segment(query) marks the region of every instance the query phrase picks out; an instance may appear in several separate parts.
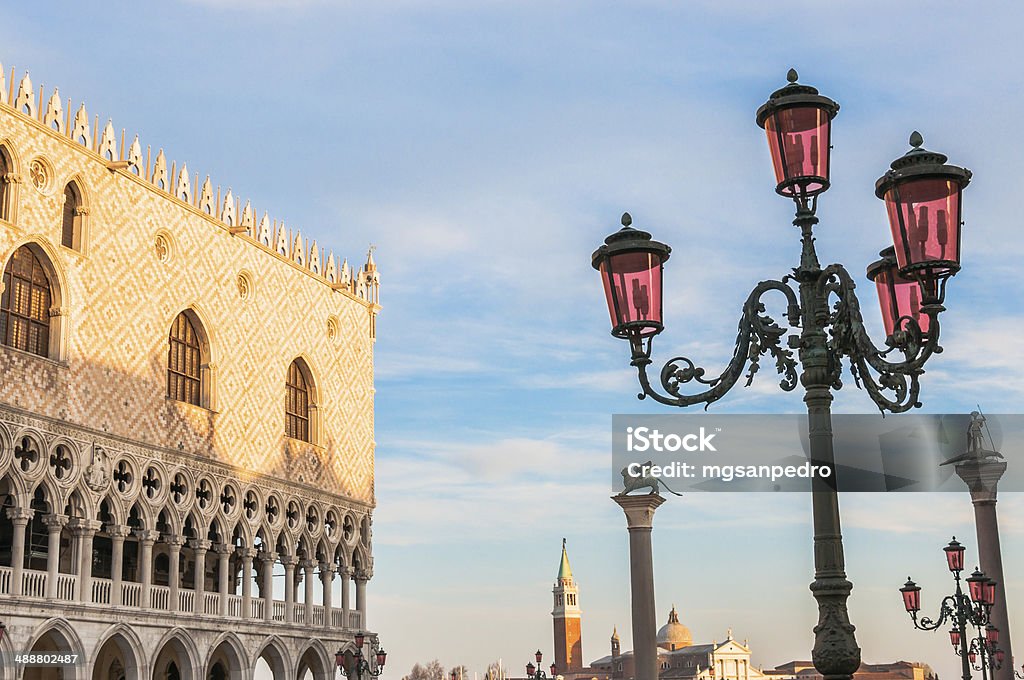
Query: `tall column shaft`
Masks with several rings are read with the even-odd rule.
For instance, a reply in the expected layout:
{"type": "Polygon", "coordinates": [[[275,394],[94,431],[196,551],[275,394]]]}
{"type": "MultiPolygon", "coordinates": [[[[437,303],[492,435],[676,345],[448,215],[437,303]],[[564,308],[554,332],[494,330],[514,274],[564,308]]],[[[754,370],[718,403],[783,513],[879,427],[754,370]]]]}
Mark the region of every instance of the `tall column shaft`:
{"type": "Polygon", "coordinates": [[[1013,680],[1014,670],[1006,597],[996,505],[997,501],[997,485],[1007,467],[1006,463],[997,459],[987,458],[969,461],[956,465],[956,471],[969,487],[974,507],[980,566],[985,575],[996,581],[996,601],[991,613],[991,622],[999,631],[999,648],[1005,651],[1006,660],[1001,669],[991,671],[990,678],[994,680],[1013,680]]]}
{"type": "Polygon", "coordinates": [[[351,576],[353,572],[351,567],[343,567],[341,571],[342,595],[342,602],[341,604],[343,612],[343,627],[347,628],[349,625],[350,599],[351,581],[351,576]]]}
{"type": "Polygon", "coordinates": [[[12,549],[12,574],[11,595],[18,596],[22,594],[25,553],[25,543],[27,526],[34,514],[32,509],[14,507],[7,509],[8,518],[12,520],[13,526],[12,549]]]}
{"type": "Polygon", "coordinates": [[[360,571],[355,574],[356,590],[356,609],[360,612],[361,626],[364,630],[367,626],[366,601],[366,585],[370,577],[368,572],[360,571]]]}
{"type": "Polygon", "coordinates": [[[112,542],[111,581],[111,606],[122,606],[123,555],[124,541],[130,530],[126,525],[113,525],[108,527],[112,542]]]}
{"type": "Polygon", "coordinates": [[[314,586],[314,581],[313,579],[316,562],[309,560],[304,560],[301,565],[303,569],[305,582],[304,601],[304,623],[307,627],[313,625],[313,610],[314,604],[313,600],[314,586]]]}
{"type": "Polygon", "coordinates": [[[139,537],[141,546],[141,560],[140,558],[141,572],[140,607],[146,609],[151,608],[150,596],[152,583],[153,561],[153,545],[159,537],[159,532],[152,530],[140,530],[136,532],[139,537]]]}
{"type": "Polygon", "coordinates": [[[334,564],[323,562],[319,564],[323,593],[322,602],[324,610],[324,627],[332,627],[333,609],[333,596],[334,564]]]}
{"type": "Polygon", "coordinates": [[[285,583],[284,587],[285,593],[285,615],[284,620],[289,623],[293,622],[293,616],[295,589],[295,567],[298,561],[296,557],[292,556],[282,556],[281,561],[285,570],[285,583]]]}
{"type": "Polygon", "coordinates": [[[180,551],[184,541],[183,537],[175,535],[168,535],[164,537],[168,545],[169,551],[169,611],[176,612],[180,609],[179,597],[180,581],[180,551]]]}
{"type": "Polygon", "coordinates": [[[48,530],[47,577],[45,596],[49,599],[57,598],[57,581],[59,569],[60,553],[60,539],[63,528],[67,525],[69,518],[63,515],[49,515],[43,518],[43,522],[48,530]]]}
{"type": "Polygon", "coordinates": [[[666,500],[658,494],[635,495],[617,495],[611,497],[623,510],[626,516],[629,536],[632,632],[633,636],[636,680],[657,680],[659,674],[656,635],[656,618],[652,546],[652,528],[655,510],[666,500]]]}
{"type": "Polygon", "coordinates": [[[264,617],[266,621],[273,621],[273,571],[277,556],[274,552],[264,553],[262,559],[262,568],[263,584],[262,591],[264,602],[264,617]]]}
{"type": "Polygon", "coordinates": [[[233,550],[233,546],[224,544],[215,546],[215,550],[218,555],[218,568],[220,604],[220,615],[224,617],[228,616],[228,605],[229,559],[233,550]]]}
{"type": "Polygon", "coordinates": [[[195,557],[194,591],[194,613],[199,614],[205,614],[205,599],[204,595],[205,587],[206,563],[206,555],[211,546],[211,542],[206,539],[198,539],[191,542],[195,557]]]}
{"type": "Polygon", "coordinates": [[[95,534],[102,525],[98,520],[79,519],[78,528],[81,537],[79,554],[78,585],[79,599],[84,602],[91,603],[93,598],[92,589],[93,547],[95,534]]]}
{"type": "Polygon", "coordinates": [[[252,618],[252,577],[253,559],[257,552],[252,548],[243,548],[238,552],[241,558],[242,570],[242,618],[252,618]]]}

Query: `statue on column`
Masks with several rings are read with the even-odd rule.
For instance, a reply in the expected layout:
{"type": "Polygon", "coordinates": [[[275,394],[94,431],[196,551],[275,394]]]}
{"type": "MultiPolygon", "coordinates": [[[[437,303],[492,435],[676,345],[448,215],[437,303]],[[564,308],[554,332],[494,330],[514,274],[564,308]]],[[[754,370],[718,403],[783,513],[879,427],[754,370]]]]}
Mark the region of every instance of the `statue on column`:
{"type": "MultiPolygon", "coordinates": [[[[979,461],[990,458],[1005,458],[1000,452],[994,450],[994,442],[991,449],[985,448],[985,432],[988,430],[985,417],[979,410],[971,411],[967,432],[967,451],[942,463],[943,466],[972,460],[979,461]]],[[[991,435],[989,437],[991,444],[991,435]]]]}

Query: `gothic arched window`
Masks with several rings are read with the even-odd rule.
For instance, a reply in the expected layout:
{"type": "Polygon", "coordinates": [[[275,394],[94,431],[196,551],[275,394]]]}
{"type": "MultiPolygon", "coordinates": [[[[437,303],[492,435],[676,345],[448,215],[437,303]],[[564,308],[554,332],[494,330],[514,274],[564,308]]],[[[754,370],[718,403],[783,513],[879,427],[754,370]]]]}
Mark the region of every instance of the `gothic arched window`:
{"type": "Polygon", "coordinates": [[[311,386],[305,371],[299,360],[295,360],[289,366],[286,383],[286,436],[303,441],[310,442],[310,411],[311,401],[310,396],[311,386]]]}
{"type": "Polygon", "coordinates": [[[176,318],[172,325],[169,337],[168,370],[168,397],[175,400],[201,406],[201,358],[200,341],[195,327],[186,313],[182,312],[176,318]]]}
{"type": "Polygon", "coordinates": [[[5,345],[45,357],[49,356],[50,336],[50,313],[52,298],[50,283],[41,262],[28,246],[23,246],[14,252],[5,269],[3,276],[4,287],[0,304],[0,340],[5,345]]]}
{"type": "Polygon", "coordinates": [[[8,204],[9,197],[11,193],[8,183],[9,183],[8,175],[14,171],[4,148],[0,147],[0,219],[9,221],[10,217],[10,212],[8,204]]]}
{"type": "Polygon", "coordinates": [[[64,198],[61,242],[63,246],[77,250],[81,250],[83,225],[83,219],[85,212],[82,197],[82,192],[74,181],[67,183],[64,189],[64,198]]]}

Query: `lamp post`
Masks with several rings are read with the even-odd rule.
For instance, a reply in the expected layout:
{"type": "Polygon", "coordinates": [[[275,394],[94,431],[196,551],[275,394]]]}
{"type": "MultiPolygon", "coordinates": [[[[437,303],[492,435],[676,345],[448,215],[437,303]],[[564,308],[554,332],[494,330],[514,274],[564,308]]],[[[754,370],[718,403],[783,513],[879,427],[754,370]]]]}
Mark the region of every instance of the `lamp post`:
{"type": "Polygon", "coordinates": [[[909,577],[905,585],[900,588],[905,607],[917,629],[933,631],[944,625],[948,621],[952,626],[949,632],[951,645],[961,658],[963,680],[972,680],[971,668],[982,671],[983,678],[988,678],[991,671],[1001,667],[1004,653],[998,649],[998,629],[991,625],[990,618],[992,609],[996,601],[996,583],[977,569],[965,580],[968,586],[968,594],[964,593],[961,584],[961,573],[964,567],[964,547],[954,538],[944,549],[948,567],[954,578],[955,592],[942,599],[938,618],[918,617],[921,606],[920,588],[909,577]],[[969,626],[977,629],[977,636],[969,635],[969,626]]]}
{"type": "Polygon", "coordinates": [[[359,632],[353,637],[356,649],[351,667],[347,667],[345,661],[345,651],[340,647],[336,653],[336,664],[341,674],[350,679],[361,680],[365,676],[369,678],[375,678],[381,675],[385,666],[387,653],[383,648],[379,648],[379,642],[375,636],[367,640],[365,633],[359,632]],[[364,645],[369,642],[372,657],[376,663],[372,666],[362,652],[364,645]]]}
{"type": "Polygon", "coordinates": [[[540,667],[542,660],[542,652],[538,649],[535,653],[535,657],[537,665],[535,667],[533,662],[528,662],[526,668],[527,676],[534,680],[550,680],[557,677],[557,667],[555,663],[549,664],[550,675],[547,675],[540,667]]]}
{"type": "MultiPolygon", "coordinates": [[[[916,131],[910,138],[912,149],[895,161],[875,184],[875,195],[885,201],[894,244],[868,269],[877,290],[887,329],[886,349],[878,349],[866,333],[852,276],[842,264],[819,265],[813,234],[818,196],[829,188],[831,123],[840,106],[810,86],[798,84],[796,71],[789,70],[788,85],[773,93],[757,113],[756,121],[766,131],[776,177],[776,192],[795,201],[795,225],[800,229],[802,249],[798,267],[781,279],[757,283],[743,306],[734,353],[726,369],[715,378],[686,357],[671,358],[659,372],[661,392],[654,387],[648,374],[654,337],[663,330],[662,272],[672,249],[631,226],[629,213],[623,215],[621,230],[609,236],[592,256],[592,265],[600,272],[612,322],[612,335],[629,341],[632,365],[637,369],[642,399],[648,396],[663,404],[680,407],[712,403],[723,397],[744,373],[749,386],[766,353],[775,361],[782,390],[790,391],[803,384],[809,419],[809,438],[812,463],[834,467],[830,408],[833,389],[841,388],[841,360],[848,360],[858,386],[864,388],[881,411],[902,412],[919,405],[919,379],[926,361],[938,351],[939,326],[946,281],[960,269],[961,192],[971,179],[970,170],[946,164],[947,156],[922,149],[923,139],[916,131]],[[780,343],[787,331],[766,314],[762,297],[769,293],[781,294],[787,303],[788,345],[780,343]]],[[[860,656],[846,604],[853,585],[846,579],[835,476],[813,479],[812,496],[814,534],[815,579],[810,587],[820,610],[812,656],[816,669],[828,680],[848,680],[860,665],[860,656]]]]}

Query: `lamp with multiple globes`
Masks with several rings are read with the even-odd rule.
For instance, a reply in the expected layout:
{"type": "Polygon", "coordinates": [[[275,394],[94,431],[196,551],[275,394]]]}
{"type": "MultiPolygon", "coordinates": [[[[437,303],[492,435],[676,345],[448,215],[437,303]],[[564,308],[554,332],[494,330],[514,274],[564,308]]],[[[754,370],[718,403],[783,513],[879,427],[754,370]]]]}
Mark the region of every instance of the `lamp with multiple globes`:
{"type": "Polygon", "coordinates": [[[964,594],[961,582],[965,548],[954,538],[944,549],[948,567],[955,580],[955,592],[942,600],[938,618],[919,617],[921,606],[921,588],[910,578],[900,589],[905,608],[917,629],[933,631],[949,622],[952,626],[949,632],[950,642],[956,654],[961,657],[963,680],[971,680],[971,669],[982,671],[983,678],[990,678],[992,671],[1001,668],[1005,654],[998,646],[999,630],[991,622],[991,611],[995,604],[997,583],[977,569],[967,578],[968,592],[964,594]],[[970,632],[972,627],[977,633],[970,632]]]}
{"type": "MultiPolygon", "coordinates": [[[[832,125],[840,106],[811,86],[798,83],[796,70],[789,70],[786,86],[776,91],[756,113],[756,123],[766,131],[778,194],[793,200],[801,244],[799,265],[780,279],[763,281],[755,286],[743,305],[732,360],[717,377],[685,356],[671,358],[650,378],[653,341],[665,329],[663,274],[672,248],[633,226],[629,212],[622,215],[622,229],[610,235],[591,257],[591,264],[600,273],[614,337],[629,340],[631,365],[637,370],[642,399],[649,397],[668,406],[708,405],[722,398],[744,376],[749,387],[764,358],[772,361],[780,376],[780,387],[787,392],[803,385],[809,417],[811,459],[834,469],[831,420],[832,391],[842,387],[843,360],[848,361],[858,387],[864,388],[881,412],[900,413],[919,406],[920,377],[929,358],[940,351],[938,315],[942,312],[946,281],[960,269],[962,190],[971,180],[970,170],[946,164],[946,156],[922,149],[923,140],[916,131],[909,137],[913,149],[895,161],[876,183],[875,194],[885,201],[893,243],[867,271],[878,292],[886,334],[885,346],[878,348],[867,334],[851,273],[841,264],[820,265],[816,251],[814,231],[818,198],[830,187],[832,125]],[[785,323],[781,324],[767,314],[765,300],[770,294],[785,304],[785,323]]],[[[812,489],[815,541],[815,579],[811,587],[820,612],[812,655],[816,669],[829,680],[848,680],[860,666],[860,654],[845,605],[853,585],[846,579],[835,476],[825,480],[816,478],[812,489]]]]}
{"type": "Polygon", "coordinates": [[[557,667],[555,663],[549,664],[550,675],[546,674],[541,668],[541,664],[543,656],[539,648],[535,653],[535,657],[537,665],[535,666],[533,662],[529,662],[526,667],[527,677],[536,680],[551,680],[557,677],[557,667]]]}
{"type": "Polygon", "coordinates": [[[369,678],[376,678],[382,674],[386,661],[387,653],[383,648],[379,648],[379,640],[373,636],[368,642],[365,633],[360,632],[355,634],[353,641],[356,650],[352,656],[351,664],[346,663],[346,653],[343,648],[339,648],[336,653],[336,665],[340,673],[345,677],[356,680],[361,680],[365,676],[369,678]],[[374,663],[370,662],[363,654],[363,646],[369,642],[371,652],[369,656],[374,663]]]}

